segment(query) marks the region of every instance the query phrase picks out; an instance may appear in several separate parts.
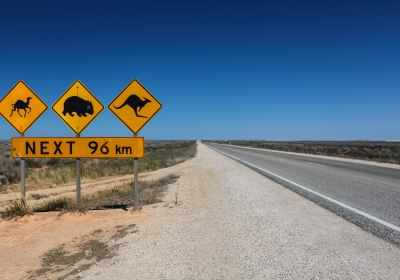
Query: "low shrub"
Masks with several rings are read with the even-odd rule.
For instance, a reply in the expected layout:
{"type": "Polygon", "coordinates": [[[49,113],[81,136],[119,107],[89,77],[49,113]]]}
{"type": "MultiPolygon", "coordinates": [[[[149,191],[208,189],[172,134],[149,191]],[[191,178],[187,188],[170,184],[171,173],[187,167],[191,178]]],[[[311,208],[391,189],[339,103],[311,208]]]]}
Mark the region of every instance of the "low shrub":
{"type": "Polygon", "coordinates": [[[33,214],[33,212],[25,202],[26,201],[21,200],[17,200],[10,203],[1,214],[2,218],[7,220],[19,217],[24,217],[22,216],[33,214]]]}
{"type": "MultiPolygon", "coordinates": [[[[133,183],[127,183],[109,190],[100,191],[95,193],[84,196],[82,200],[85,208],[88,209],[98,209],[107,208],[124,207],[133,206],[134,198],[134,194],[133,183]]],[[[168,185],[178,180],[179,176],[175,175],[169,175],[158,180],[149,182],[139,182],[139,196],[140,204],[143,205],[156,203],[161,201],[162,196],[167,189],[167,185],[168,185]]]]}
{"type": "Polygon", "coordinates": [[[32,199],[37,200],[44,198],[46,198],[50,196],[46,194],[36,193],[32,193],[30,196],[32,199]]]}
{"type": "Polygon", "coordinates": [[[36,212],[40,212],[59,211],[68,211],[72,210],[76,208],[75,204],[71,198],[63,197],[55,199],[54,199],[47,201],[40,205],[35,207],[34,210],[36,212]]]}

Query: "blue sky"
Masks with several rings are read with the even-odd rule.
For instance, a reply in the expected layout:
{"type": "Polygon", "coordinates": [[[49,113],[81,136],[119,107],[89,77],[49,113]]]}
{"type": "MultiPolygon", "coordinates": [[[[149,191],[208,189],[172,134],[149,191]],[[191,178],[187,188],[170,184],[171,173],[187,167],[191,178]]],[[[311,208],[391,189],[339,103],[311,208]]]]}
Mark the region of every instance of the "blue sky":
{"type": "MultiPolygon", "coordinates": [[[[400,139],[400,1],[392,1],[160,1],[137,1],[3,1],[0,10],[0,95],[4,96],[18,80],[23,80],[49,105],[49,109],[27,132],[26,136],[73,136],[72,132],[51,109],[51,105],[77,79],[81,80],[105,106],[135,77],[161,101],[164,107],[141,131],[141,135],[149,139],[215,139],[338,140],[361,139],[373,140],[400,139]]],[[[130,136],[131,132],[109,111],[105,110],[88,127],[81,136],[130,136]]],[[[18,135],[4,119],[0,119],[0,139],[18,135]]]]}

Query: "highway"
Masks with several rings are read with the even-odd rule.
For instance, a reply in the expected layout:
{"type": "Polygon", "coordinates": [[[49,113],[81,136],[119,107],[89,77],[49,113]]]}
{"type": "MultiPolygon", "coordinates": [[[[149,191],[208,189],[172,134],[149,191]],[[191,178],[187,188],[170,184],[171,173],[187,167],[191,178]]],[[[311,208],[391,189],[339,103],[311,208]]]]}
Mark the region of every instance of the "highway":
{"type": "Polygon", "coordinates": [[[210,147],[241,162],[322,206],[343,217],[351,222],[376,235],[400,245],[400,169],[371,165],[331,158],[321,158],[300,154],[294,154],[242,147],[209,143],[205,143],[210,147]]]}

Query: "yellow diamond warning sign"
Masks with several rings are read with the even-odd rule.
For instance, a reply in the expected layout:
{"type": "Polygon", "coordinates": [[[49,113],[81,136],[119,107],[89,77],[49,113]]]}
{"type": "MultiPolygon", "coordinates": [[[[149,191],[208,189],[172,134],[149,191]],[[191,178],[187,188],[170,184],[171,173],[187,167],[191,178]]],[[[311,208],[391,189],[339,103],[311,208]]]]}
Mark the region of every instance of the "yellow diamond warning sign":
{"type": "Polygon", "coordinates": [[[108,107],[132,132],[137,133],[141,128],[145,126],[150,119],[163,107],[158,100],[136,80],[134,80],[112,101],[108,107]]]}
{"type": "Polygon", "coordinates": [[[76,134],[80,134],[98,114],[102,111],[104,107],[95,97],[80,81],[75,81],[71,86],[55,103],[52,107],[53,109],[61,118],[76,134]]]}
{"type": "Polygon", "coordinates": [[[27,129],[42,115],[47,108],[47,105],[26,85],[23,81],[19,81],[7,94],[0,102],[0,113],[19,133],[24,134],[27,129]]]}

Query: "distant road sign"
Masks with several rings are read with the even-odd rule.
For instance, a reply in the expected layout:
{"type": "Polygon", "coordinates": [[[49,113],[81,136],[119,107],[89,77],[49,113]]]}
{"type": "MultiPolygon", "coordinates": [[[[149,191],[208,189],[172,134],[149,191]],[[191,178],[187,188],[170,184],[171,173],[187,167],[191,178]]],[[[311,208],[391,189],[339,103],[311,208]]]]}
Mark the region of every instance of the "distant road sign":
{"type": "Polygon", "coordinates": [[[26,85],[23,81],[19,81],[6,95],[0,102],[0,113],[19,133],[24,134],[29,127],[46,111],[47,105],[26,85]]]}
{"type": "Polygon", "coordinates": [[[162,107],[161,103],[148,91],[136,80],[134,80],[109,104],[108,108],[134,133],[138,133],[146,124],[162,107]]]}
{"type": "Polygon", "coordinates": [[[75,81],[71,86],[55,103],[52,107],[53,109],[60,117],[76,134],[80,134],[86,127],[104,108],[104,107],[95,97],[80,81],[75,81]]]}
{"type": "Polygon", "coordinates": [[[12,138],[12,157],[17,158],[102,158],[144,158],[144,138],[140,137],[124,137],[118,138],[114,137],[110,138],[94,137],[81,137],[77,138],[73,137],[42,138],[21,137],[19,138],[12,138]]]}

